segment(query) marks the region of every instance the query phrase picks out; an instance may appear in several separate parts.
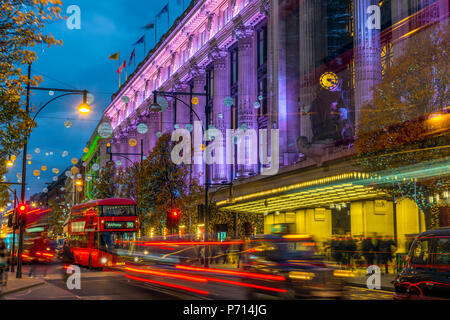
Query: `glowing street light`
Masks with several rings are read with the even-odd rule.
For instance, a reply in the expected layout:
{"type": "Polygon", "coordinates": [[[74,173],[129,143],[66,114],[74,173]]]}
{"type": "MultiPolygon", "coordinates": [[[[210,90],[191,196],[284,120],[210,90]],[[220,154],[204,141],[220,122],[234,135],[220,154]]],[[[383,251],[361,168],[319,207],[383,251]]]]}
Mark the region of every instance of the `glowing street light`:
{"type": "Polygon", "coordinates": [[[77,180],[76,183],[77,186],[82,186],[83,183],[82,180],[77,180]]]}
{"type": "Polygon", "coordinates": [[[14,162],[10,160],[9,159],[6,163],[6,164],[8,167],[12,167],[14,164],[14,162]]]}
{"type": "Polygon", "coordinates": [[[90,105],[86,103],[83,103],[78,106],[78,111],[82,114],[87,114],[91,112],[92,110],[91,106],[90,105]]]}

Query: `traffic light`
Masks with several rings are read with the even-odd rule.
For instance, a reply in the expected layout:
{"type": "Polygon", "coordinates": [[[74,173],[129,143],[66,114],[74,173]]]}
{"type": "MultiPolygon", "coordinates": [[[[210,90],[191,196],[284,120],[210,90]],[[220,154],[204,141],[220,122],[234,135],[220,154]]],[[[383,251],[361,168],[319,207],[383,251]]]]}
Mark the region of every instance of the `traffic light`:
{"type": "Polygon", "coordinates": [[[169,213],[168,211],[167,220],[167,228],[170,229],[177,228],[180,215],[180,214],[179,210],[175,209],[172,209],[169,213]]]}
{"type": "Polygon", "coordinates": [[[28,209],[27,204],[23,203],[20,203],[17,207],[17,211],[19,215],[19,225],[21,225],[25,226],[26,224],[26,215],[28,211],[28,209]]]}
{"type": "Polygon", "coordinates": [[[28,213],[27,212],[27,205],[24,203],[22,203],[18,205],[17,210],[17,211],[20,215],[28,213]]]}

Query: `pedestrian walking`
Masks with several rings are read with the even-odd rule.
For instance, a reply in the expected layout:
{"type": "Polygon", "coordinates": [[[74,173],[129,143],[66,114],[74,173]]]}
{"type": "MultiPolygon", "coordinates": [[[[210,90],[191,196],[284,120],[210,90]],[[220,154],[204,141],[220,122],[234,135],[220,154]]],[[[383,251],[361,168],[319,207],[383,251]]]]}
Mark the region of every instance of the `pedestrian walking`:
{"type": "Polygon", "coordinates": [[[362,241],[362,255],[364,258],[366,262],[366,267],[368,267],[374,264],[374,257],[375,259],[374,248],[371,238],[364,238],[362,241]]]}
{"type": "Polygon", "coordinates": [[[5,286],[6,288],[7,282],[7,276],[8,268],[9,254],[5,243],[2,238],[1,240],[0,238],[0,285],[1,291],[0,289],[1,292],[5,286]]]}
{"type": "Polygon", "coordinates": [[[345,265],[348,267],[352,267],[352,264],[356,249],[356,244],[350,234],[347,234],[344,245],[345,250],[344,254],[345,260],[345,265]]]}
{"type": "Polygon", "coordinates": [[[392,255],[395,250],[395,243],[390,237],[386,236],[384,236],[379,243],[380,256],[380,260],[379,262],[380,264],[385,266],[385,273],[388,274],[388,265],[389,263],[392,259],[392,255]]]}

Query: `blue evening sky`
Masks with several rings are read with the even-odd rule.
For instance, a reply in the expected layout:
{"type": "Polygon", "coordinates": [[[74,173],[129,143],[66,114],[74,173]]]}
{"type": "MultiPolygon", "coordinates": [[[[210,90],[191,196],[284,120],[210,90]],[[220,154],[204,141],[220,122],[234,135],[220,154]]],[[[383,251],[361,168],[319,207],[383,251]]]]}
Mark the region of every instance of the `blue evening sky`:
{"type": "MultiPolygon", "coordinates": [[[[71,159],[80,157],[113,93],[118,89],[118,61],[107,59],[110,55],[119,51],[121,62],[126,59],[128,64],[133,45],[145,32],[146,36],[146,48],[147,54],[154,45],[154,29],[144,30],[142,27],[153,21],[155,17],[167,3],[168,0],[68,0],[63,1],[62,16],[67,15],[67,8],[71,5],[78,5],[81,10],[81,30],[69,30],[64,19],[47,25],[45,32],[63,40],[63,46],[39,46],[35,47],[39,57],[38,61],[32,65],[32,75],[43,75],[43,81],[39,87],[50,87],[88,90],[94,95],[93,112],[87,116],[79,116],[76,107],[82,102],[82,96],[75,95],[61,98],[49,104],[36,119],[38,127],[33,130],[28,146],[28,154],[32,155],[31,165],[27,165],[27,185],[26,200],[31,195],[42,191],[55,175],[51,170],[56,167],[61,172],[71,165],[71,159]],[[65,120],[71,120],[72,126],[68,129],[64,125],[65,120]],[[39,179],[32,174],[37,169],[41,171],[39,179]],[[44,165],[48,168],[45,172],[40,169],[44,165]],[[68,156],[62,157],[64,151],[68,151],[68,156]],[[40,149],[40,153],[35,152],[36,147],[40,149]]],[[[182,0],[169,0],[170,24],[182,13],[182,0]]],[[[52,98],[49,93],[36,91],[30,101],[37,108],[52,98]]],[[[167,14],[163,13],[157,21],[158,40],[168,29],[167,14]]],[[[14,166],[6,176],[13,182],[17,182],[17,176],[21,171],[21,159],[19,155],[14,166]]],[[[136,46],[136,66],[144,59],[143,44],[136,46]]],[[[128,70],[128,76],[135,70],[132,65],[128,70]]],[[[190,0],[184,0],[184,9],[189,5],[190,0]]],[[[125,75],[123,71],[121,80],[123,84],[125,75]]],[[[17,186],[18,194],[21,186],[17,186]]],[[[59,93],[55,92],[53,98],[59,93]]]]}

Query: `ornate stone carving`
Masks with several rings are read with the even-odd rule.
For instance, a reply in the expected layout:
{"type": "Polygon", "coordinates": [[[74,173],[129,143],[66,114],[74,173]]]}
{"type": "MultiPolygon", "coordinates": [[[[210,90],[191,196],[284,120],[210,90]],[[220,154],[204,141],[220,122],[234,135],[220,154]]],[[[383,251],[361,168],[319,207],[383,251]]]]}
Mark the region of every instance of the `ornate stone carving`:
{"type": "Polygon", "coordinates": [[[252,37],[254,33],[254,28],[251,26],[245,26],[241,24],[240,24],[233,29],[233,39],[238,40],[243,40],[248,39],[252,37]]]}
{"type": "Polygon", "coordinates": [[[228,54],[227,50],[224,48],[220,48],[216,45],[215,44],[212,48],[211,46],[208,56],[209,59],[214,61],[214,67],[218,69],[222,70],[226,68],[226,58],[228,54]]]}
{"type": "Polygon", "coordinates": [[[192,46],[193,36],[192,34],[189,34],[188,37],[187,50],[190,51],[192,46]]]}
{"type": "Polygon", "coordinates": [[[206,28],[209,32],[210,31],[212,27],[212,24],[213,18],[215,14],[213,13],[208,13],[208,20],[206,28]]]}
{"type": "Polygon", "coordinates": [[[268,17],[270,12],[270,1],[268,0],[262,0],[260,7],[260,13],[268,17]]]}

